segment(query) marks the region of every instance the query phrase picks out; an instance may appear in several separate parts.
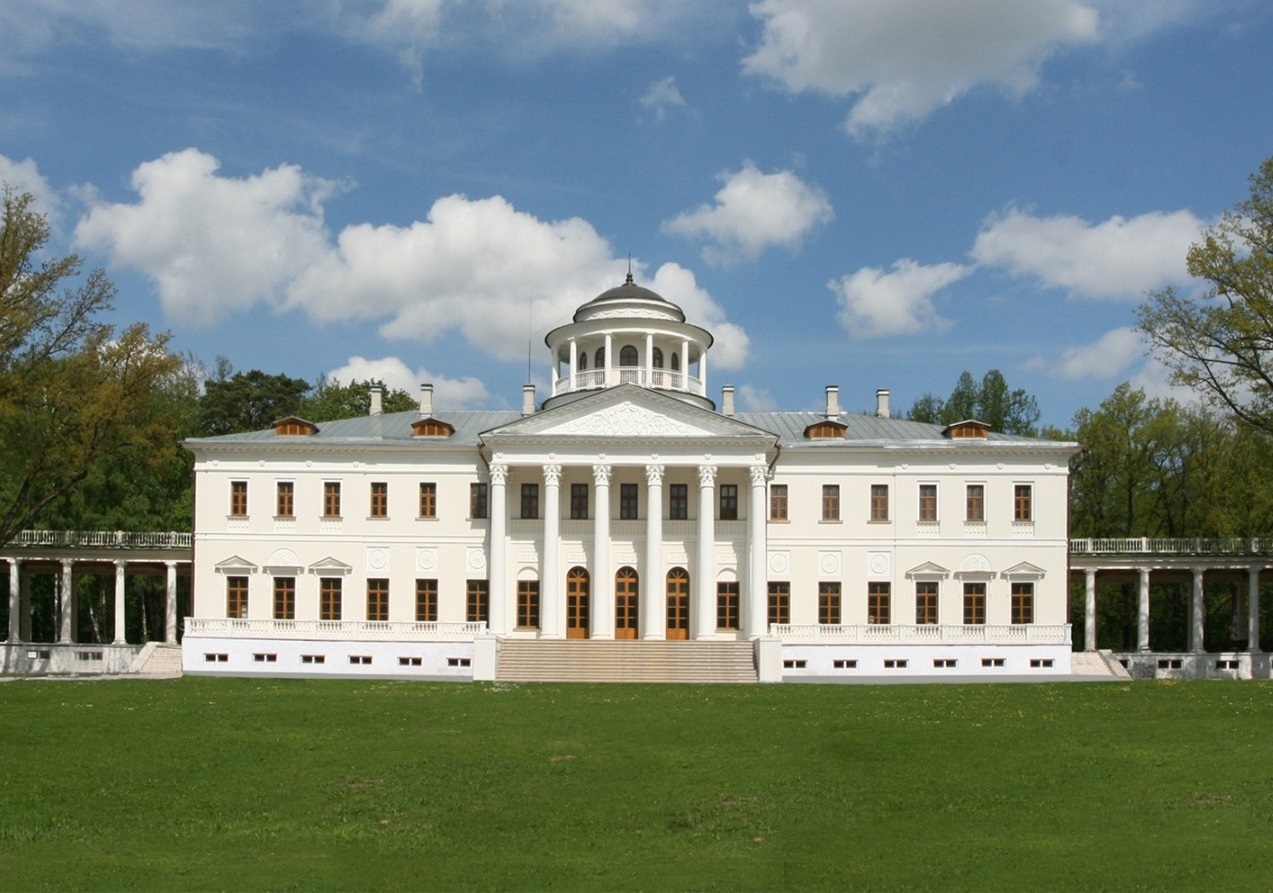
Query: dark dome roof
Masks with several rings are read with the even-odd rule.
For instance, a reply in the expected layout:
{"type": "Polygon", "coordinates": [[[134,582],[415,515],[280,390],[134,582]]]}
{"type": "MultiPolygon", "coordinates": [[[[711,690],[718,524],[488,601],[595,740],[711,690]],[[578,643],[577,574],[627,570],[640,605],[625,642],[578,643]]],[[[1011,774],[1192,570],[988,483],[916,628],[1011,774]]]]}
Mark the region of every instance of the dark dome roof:
{"type": "Polygon", "coordinates": [[[680,308],[652,290],[635,284],[631,273],[629,271],[623,284],[609,289],[578,308],[574,317],[575,322],[581,321],[608,304],[645,305],[654,305],[665,313],[673,313],[679,321],[684,321],[684,315],[680,308]]]}

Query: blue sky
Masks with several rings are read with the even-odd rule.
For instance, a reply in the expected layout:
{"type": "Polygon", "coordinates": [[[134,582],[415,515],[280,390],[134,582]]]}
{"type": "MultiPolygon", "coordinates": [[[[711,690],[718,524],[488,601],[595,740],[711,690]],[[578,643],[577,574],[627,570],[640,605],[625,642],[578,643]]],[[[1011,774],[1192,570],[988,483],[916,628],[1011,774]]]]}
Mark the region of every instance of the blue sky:
{"type": "Polygon", "coordinates": [[[0,179],[35,194],[55,225],[55,250],[74,250],[117,282],[119,321],[146,320],[209,368],[222,355],[241,371],[256,368],[309,379],[379,376],[414,393],[420,381],[434,382],[439,408],[518,407],[527,373],[545,395],[550,366],[542,335],[628,271],[715,333],[708,391],[734,384],[740,409],[819,408],[826,384],[838,384],[845,408],[868,410],[881,386],[901,411],[926,391],[948,394],[960,372],[1000,368],[1010,384],[1037,395],[1044,422],[1065,426],[1079,407],[1094,407],[1125,379],[1165,394],[1164,376],[1132,329],[1135,308],[1150,288],[1197,289],[1184,272],[1184,253],[1204,228],[1248,193],[1247,178],[1273,150],[1273,5],[1263,0],[695,0],[6,0],[0,12],[0,179]]]}

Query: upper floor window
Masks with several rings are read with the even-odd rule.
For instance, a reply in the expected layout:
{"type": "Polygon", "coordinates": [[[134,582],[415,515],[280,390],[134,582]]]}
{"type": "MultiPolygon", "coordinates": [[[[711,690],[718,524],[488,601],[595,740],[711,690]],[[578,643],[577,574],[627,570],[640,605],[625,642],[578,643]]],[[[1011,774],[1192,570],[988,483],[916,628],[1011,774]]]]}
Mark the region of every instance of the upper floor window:
{"type": "Polygon", "coordinates": [[[247,481],[232,481],[230,488],[230,516],[241,517],[247,515],[247,481]]]}
{"type": "Polygon", "coordinates": [[[788,487],[784,484],[771,484],[770,489],[770,496],[769,519],[773,521],[788,521],[788,487]]]}
{"type": "Polygon", "coordinates": [[[294,482],[288,481],[279,481],[276,485],[276,516],[280,518],[294,518],[294,482]]]}
{"type": "Polygon", "coordinates": [[[1029,522],[1033,521],[1032,500],[1032,484],[1016,484],[1014,490],[1014,522],[1029,522]]]}
{"type": "Polygon", "coordinates": [[[570,489],[570,517],[574,520],[586,520],[589,516],[589,489],[587,483],[572,483],[570,489]]]}
{"type": "Polygon", "coordinates": [[[819,624],[826,625],[839,625],[841,621],[841,584],[837,581],[824,581],[819,583],[818,600],[819,624]]]}
{"type": "Polygon", "coordinates": [[[389,580],[382,578],[367,580],[367,597],[366,620],[371,621],[387,621],[389,617],[389,580]]]}
{"type": "Polygon", "coordinates": [[[594,367],[597,369],[603,369],[605,366],[606,356],[604,347],[596,349],[594,367]]]}
{"type": "Polygon", "coordinates": [[[484,483],[471,483],[470,488],[470,519],[488,519],[488,485],[484,483]]]}
{"type": "Polygon", "coordinates": [[[870,491],[870,520],[874,522],[885,522],[889,520],[889,497],[888,484],[873,484],[870,491]]]}
{"type": "Polygon", "coordinates": [[[688,485],[683,483],[674,483],[669,485],[669,520],[688,520],[688,485]]]}
{"type": "Polygon", "coordinates": [[[370,516],[374,518],[386,518],[388,514],[387,498],[388,494],[387,486],[387,482],[372,482],[370,485],[370,516]]]}
{"type": "Polygon", "coordinates": [[[639,501],[637,483],[621,483],[620,488],[620,495],[619,518],[626,520],[636,520],[639,516],[639,501]]]}
{"type": "Polygon", "coordinates": [[[840,490],[839,485],[822,485],[822,512],[821,517],[823,521],[838,521],[840,517],[840,490]]]}
{"type": "Polygon", "coordinates": [[[619,362],[619,366],[636,366],[638,363],[638,352],[636,347],[631,345],[625,345],[620,349],[619,362]]]}
{"type": "Polygon", "coordinates": [[[327,518],[339,518],[341,514],[341,486],[340,482],[329,482],[324,482],[323,516],[327,518]]]}
{"type": "Polygon", "coordinates": [[[437,486],[435,482],[420,482],[419,487],[419,518],[437,518],[437,486]]]}
{"type": "Polygon", "coordinates": [[[921,484],[919,488],[919,506],[918,521],[923,522],[934,522],[938,521],[937,508],[937,484],[921,484]]]}
{"type": "Polygon", "coordinates": [[[985,488],[983,484],[968,484],[966,490],[966,522],[981,523],[985,521],[985,488]]]}
{"type": "Polygon", "coordinates": [[[671,355],[671,360],[670,367],[673,372],[676,372],[680,371],[680,361],[677,353],[673,352],[671,355]]]}
{"type": "Polygon", "coordinates": [[[539,488],[537,483],[522,483],[521,488],[520,518],[525,519],[539,519],[539,488]]]}
{"type": "Polygon", "coordinates": [[[663,351],[659,348],[654,346],[652,353],[652,366],[655,368],[663,368],[664,362],[663,351]]]}
{"type": "Polygon", "coordinates": [[[738,511],[738,486],[734,484],[721,484],[719,496],[720,504],[720,520],[737,520],[739,516],[738,511]]]}

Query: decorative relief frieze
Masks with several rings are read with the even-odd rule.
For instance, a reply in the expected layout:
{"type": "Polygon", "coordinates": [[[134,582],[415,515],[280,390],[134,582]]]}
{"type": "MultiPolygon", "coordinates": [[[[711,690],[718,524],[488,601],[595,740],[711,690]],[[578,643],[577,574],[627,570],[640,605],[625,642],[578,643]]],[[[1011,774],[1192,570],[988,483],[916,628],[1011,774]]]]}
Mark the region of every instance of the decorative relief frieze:
{"type": "Polygon", "coordinates": [[[714,433],[706,428],[690,424],[680,419],[672,418],[630,402],[626,402],[599,409],[587,415],[565,421],[542,434],[614,437],[654,436],[704,436],[714,433]]]}

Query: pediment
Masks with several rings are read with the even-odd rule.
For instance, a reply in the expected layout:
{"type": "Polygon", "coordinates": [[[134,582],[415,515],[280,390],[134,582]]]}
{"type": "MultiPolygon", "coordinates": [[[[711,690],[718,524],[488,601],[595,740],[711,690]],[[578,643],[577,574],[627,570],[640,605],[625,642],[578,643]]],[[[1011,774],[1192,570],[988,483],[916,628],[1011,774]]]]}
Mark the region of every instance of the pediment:
{"type": "Polygon", "coordinates": [[[352,572],[352,566],[330,556],[309,565],[308,569],[311,574],[346,575],[352,572]]]}
{"type": "Polygon", "coordinates": [[[257,565],[237,555],[234,555],[219,562],[214,565],[214,571],[220,573],[232,574],[253,573],[257,570],[257,565]]]}
{"type": "Polygon", "coordinates": [[[931,561],[927,561],[906,571],[906,576],[910,578],[933,577],[947,578],[951,572],[946,568],[931,561]]]}
{"type": "Polygon", "coordinates": [[[1044,569],[1027,561],[1023,561],[1001,572],[1002,578],[1042,578],[1047,573],[1044,569]]]}

